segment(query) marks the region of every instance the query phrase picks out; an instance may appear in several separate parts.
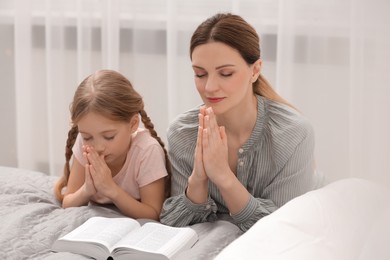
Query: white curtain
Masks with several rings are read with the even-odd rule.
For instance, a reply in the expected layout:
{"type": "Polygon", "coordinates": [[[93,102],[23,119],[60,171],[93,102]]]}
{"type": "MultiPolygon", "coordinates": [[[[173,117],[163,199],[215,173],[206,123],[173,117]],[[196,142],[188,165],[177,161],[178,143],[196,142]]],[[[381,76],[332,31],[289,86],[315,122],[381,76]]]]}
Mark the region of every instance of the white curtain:
{"type": "Polygon", "coordinates": [[[390,183],[390,173],[390,101],[390,65],[390,0],[220,0],[216,1],[164,0],[0,0],[0,104],[1,108],[0,165],[32,169],[52,175],[61,175],[64,159],[64,149],[69,127],[69,106],[78,83],[89,74],[100,68],[115,69],[127,76],[145,99],[146,109],[164,141],[168,124],[176,115],[198,104],[200,100],[195,89],[188,51],[191,34],[199,23],[216,12],[231,12],[239,14],[255,27],[261,38],[262,57],[264,62],[263,73],[280,93],[300,109],[312,121],[316,134],[316,153],[317,167],[329,181],[347,177],[360,177],[390,183]]]}

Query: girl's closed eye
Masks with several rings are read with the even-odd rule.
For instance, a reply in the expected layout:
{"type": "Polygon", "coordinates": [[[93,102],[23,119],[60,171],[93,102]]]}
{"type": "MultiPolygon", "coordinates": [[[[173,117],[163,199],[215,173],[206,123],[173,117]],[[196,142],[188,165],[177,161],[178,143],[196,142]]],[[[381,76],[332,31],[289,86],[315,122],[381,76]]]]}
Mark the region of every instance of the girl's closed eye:
{"type": "Polygon", "coordinates": [[[83,140],[85,141],[89,141],[93,138],[91,137],[83,137],[83,140]]]}
{"type": "Polygon", "coordinates": [[[109,141],[114,139],[115,138],[115,134],[114,136],[104,136],[104,140],[105,139],[109,141]]]}

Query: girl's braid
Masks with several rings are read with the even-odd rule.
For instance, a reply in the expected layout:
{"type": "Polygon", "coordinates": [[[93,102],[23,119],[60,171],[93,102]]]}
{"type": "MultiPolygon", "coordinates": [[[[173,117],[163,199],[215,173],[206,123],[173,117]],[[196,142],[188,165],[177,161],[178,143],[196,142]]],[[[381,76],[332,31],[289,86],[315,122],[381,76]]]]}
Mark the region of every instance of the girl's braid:
{"type": "Polygon", "coordinates": [[[164,150],[166,165],[166,167],[168,174],[167,178],[165,180],[165,194],[167,199],[170,195],[171,181],[171,167],[167,151],[165,148],[165,144],[164,143],[158,135],[154,128],[154,126],[144,109],[143,109],[139,112],[141,116],[141,121],[142,121],[144,125],[150,133],[152,137],[156,139],[164,150]]]}
{"type": "Polygon", "coordinates": [[[68,137],[65,148],[65,156],[66,162],[65,162],[63,175],[58,181],[55,186],[55,194],[58,200],[62,202],[63,198],[62,189],[67,185],[70,173],[70,161],[73,154],[72,148],[74,144],[78,134],[78,129],[77,125],[75,125],[69,130],[68,135],[68,137]]]}

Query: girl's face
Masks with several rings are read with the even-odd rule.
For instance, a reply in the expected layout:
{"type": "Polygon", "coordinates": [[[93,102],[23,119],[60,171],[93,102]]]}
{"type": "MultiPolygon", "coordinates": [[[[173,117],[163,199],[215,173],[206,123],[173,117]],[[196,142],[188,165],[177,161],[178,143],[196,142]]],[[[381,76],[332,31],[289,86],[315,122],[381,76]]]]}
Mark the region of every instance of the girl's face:
{"type": "Polygon", "coordinates": [[[108,118],[94,112],[89,112],[78,121],[78,128],[83,140],[84,145],[92,146],[97,151],[99,155],[103,155],[108,166],[112,165],[123,164],[127,156],[130,145],[132,133],[138,128],[139,119],[135,115],[130,122],[126,123],[127,122],[114,121],[108,118]]]}
{"type": "Polygon", "coordinates": [[[195,75],[195,83],[198,91],[204,103],[208,107],[212,107],[214,112],[218,115],[234,109],[236,110],[243,106],[243,104],[251,102],[253,99],[252,83],[256,80],[260,72],[261,61],[259,60],[255,63],[251,65],[247,64],[238,51],[223,43],[217,42],[210,42],[198,46],[193,50],[192,57],[192,65],[195,75]]]}

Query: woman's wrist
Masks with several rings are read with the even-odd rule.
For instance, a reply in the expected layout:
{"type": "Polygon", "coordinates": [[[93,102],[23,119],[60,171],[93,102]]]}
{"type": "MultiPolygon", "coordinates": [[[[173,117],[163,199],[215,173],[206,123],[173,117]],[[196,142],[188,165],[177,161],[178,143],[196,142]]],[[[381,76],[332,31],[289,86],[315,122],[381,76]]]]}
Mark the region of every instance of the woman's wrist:
{"type": "Polygon", "coordinates": [[[186,191],[186,195],[189,200],[196,204],[201,204],[206,202],[208,197],[208,179],[200,179],[195,177],[195,178],[191,175],[188,180],[188,185],[186,191]]]}
{"type": "Polygon", "coordinates": [[[234,186],[237,181],[237,177],[231,171],[227,174],[221,175],[220,177],[213,182],[221,192],[226,191],[231,191],[232,187],[234,187],[234,186]]]}

